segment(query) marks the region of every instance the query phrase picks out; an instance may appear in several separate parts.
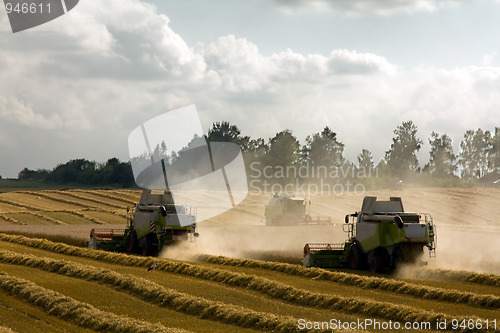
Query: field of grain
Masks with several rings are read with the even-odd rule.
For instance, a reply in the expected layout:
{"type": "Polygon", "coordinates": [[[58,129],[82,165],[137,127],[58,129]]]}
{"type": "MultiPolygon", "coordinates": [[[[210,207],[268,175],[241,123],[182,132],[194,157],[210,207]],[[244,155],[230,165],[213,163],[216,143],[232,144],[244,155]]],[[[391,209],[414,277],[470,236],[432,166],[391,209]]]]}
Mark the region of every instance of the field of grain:
{"type": "Polygon", "coordinates": [[[199,224],[200,237],[196,243],[186,243],[167,249],[157,258],[144,257],[99,251],[48,240],[62,240],[68,243],[83,243],[92,227],[124,224],[126,208],[139,199],[140,191],[112,190],[25,191],[0,193],[0,233],[0,248],[0,332],[248,332],[252,331],[285,332],[340,332],[355,331],[378,332],[491,332],[500,331],[500,246],[499,242],[500,190],[488,188],[470,189],[408,189],[403,192],[377,191],[366,194],[382,197],[401,195],[406,210],[432,213],[438,230],[437,258],[426,258],[427,263],[404,267],[393,275],[377,275],[347,270],[308,269],[299,265],[303,244],[314,241],[341,241],[346,237],[341,228],[344,214],[359,210],[362,197],[352,195],[312,197],[311,215],[331,216],[337,224],[329,226],[266,227],[262,225],[264,206],[270,195],[253,193],[236,209],[199,224]],[[45,239],[17,236],[9,233],[43,235],[45,239]],[[146,271],[155,259],[157,265],[153,271],[146,271]],[[73,237],[75,241],[69,242],[63,237],[73,237]]]}

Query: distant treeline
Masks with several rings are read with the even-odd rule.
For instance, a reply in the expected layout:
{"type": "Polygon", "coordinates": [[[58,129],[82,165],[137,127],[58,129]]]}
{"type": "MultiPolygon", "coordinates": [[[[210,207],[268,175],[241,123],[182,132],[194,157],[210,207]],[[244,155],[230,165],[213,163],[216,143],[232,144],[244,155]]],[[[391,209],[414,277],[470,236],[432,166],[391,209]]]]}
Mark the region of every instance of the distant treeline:
{"type": "Polygon", "coordinates": [[[32,170],[25,168],[18,173],[18,180],[37,180],[43,182],[49,182],[61,184],[76,184],[85,185],[108,186],[113,186],[127,188],[135,185],[132,170],[129,162],[121,162],[116,158],[111,158],[105,163],[101,164],[94,161],[89,161],[85,159],[74,159],[64,164],[60,164],[51,171],[43,169],[36,170],[32,170]]]}
{"type": "MultiPolygon", "coordinates": [[[[238,126],[225,122],[215,122],[207,134],[207,140],[211,142],[233,142],[241,147],[247,170],[248,182],[260,187],[267,182],[285,184],[293,183],[297,184],[324,181],[334,184],[342,183],[354,179],[366,185],[381,187],[392,186],[399,181],[435,186],[451,186],[472,185],[478,183],[493,183],[500,178],[500,127],[495,127],[493,132],[480,129],[466,131],[460,144],[460,150],[457,154],[453,151],[452,138],[446,134],[433,132],[428,140],[429,148],[429,161],[424,165],[419,164],[417,153],[425,143],[419,138],[416,125],[411,121],[405,121],[395,129],[392,143],[381,160],[375,163],[371,151],[363,148],[354,163],[344,158],[344,145],[330,127],[325,127],[322,132],[310,134],[301,145],[291,130],[284,130],[267,140],[242,135],[238,126]]],[[[52,170],[32,170],[25,168],[18,173],[18,180],[35,180],[66,184],[130,187],[135,185],[130,162],[121,162],[116,158],[111,158],[105,163],[78,159],[59,165],[52,170]]],[[[171,163],[182,156],[182,151],[168,153],[168,146],[163,142],[154,149],[153,158],[167,156],[171,163]]]]}

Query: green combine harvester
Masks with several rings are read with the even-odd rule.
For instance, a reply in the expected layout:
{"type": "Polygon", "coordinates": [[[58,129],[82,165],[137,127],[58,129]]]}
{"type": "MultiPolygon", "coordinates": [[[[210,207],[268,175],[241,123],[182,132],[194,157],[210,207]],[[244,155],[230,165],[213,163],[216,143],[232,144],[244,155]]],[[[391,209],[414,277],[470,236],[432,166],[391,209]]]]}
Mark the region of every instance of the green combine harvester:
{"type": "Polygon", "coordinates": [[[344,267],[354,269],[369,269],[374,273],[393,271],[399,262],[414,262],[422,256],[425,247],[429,248],[429,257],[435,257],[436,242],[437,238],[436,229],[430,214],[408,213],[404,211],[401,197],[391,197],[389,201],[377,201],[377,197],[364,197],[361,211],[353,214],[346,215],[343,230],[348,233],[348,238],[343,244],[313,243],[305,244],[303,265],[309,267],[336,268],[344,267]]]}
{"type": "Polygon", "coordinates": [[[198,235],[196,231],[196,208],[184,206],[174,204],[170,191],[161,191],[154,193],[150,190],[143,190],[139,203],[132,209],[127,208],[127,224],[126,228],[116,229],[92,229],[90,233],[89,247],[97,249],[119,252],[126,252],[132,254],[141,254],[147,256],[156,254],[165,246],[180,241],[194,241],[198,235]]]}

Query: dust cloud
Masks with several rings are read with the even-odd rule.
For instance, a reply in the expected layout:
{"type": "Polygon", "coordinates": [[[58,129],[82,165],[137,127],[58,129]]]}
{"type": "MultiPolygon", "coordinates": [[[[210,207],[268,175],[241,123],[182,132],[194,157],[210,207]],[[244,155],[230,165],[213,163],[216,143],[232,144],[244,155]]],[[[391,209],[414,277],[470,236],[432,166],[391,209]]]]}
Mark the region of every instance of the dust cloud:
{"type": "MultiPolygon", "coordinates": [[[[281,261],[293,263],[301,263],[304,244],[314,242],[343,243],[348,235],[342,230],[343,216],[360,209],[363,196],[345,194],[341,196],[327,195],[312,197],[311,215],[331,216],[336,225],[267,226],[263,225],[263,208],[270,198],[266,196],[251,196],[235,209],[210,221],[203,222],[198,225],[200,236],[196,242],[180,244],[163,251],[162,256],[179,260],[189,260],[198,254],[224,255],[230,257],[281,261]]],[[[500,249],[500,189],[488,188],[409,188],[402,191],[378,190],[365,193],[365,195],[377,196],[379,200],[386,200],[391,196],[401,196],[405,210],[409,212],[430,213],[433,217],[437,230],[437,249],[435,258],[429,258],[426,248],[422,259],[427,263],[426,267],[459,270],[465,270],[486,273],[500,274],[500,249]]],[[[405,266],[406,273],[412,270],[411,266],[405,266]]]]}
{"type": "Polygon", "coordinates": [[[200,236],[194,243],[186,242],[168,248],[160,255],[167,258],[182,260],[192,260],[199,254],[221,255],[230,257],[251,259],[280,261],[292,263],[301,263],[303,254],[302,250],[306,243],[342,243],[347,238],[340,224],[330,225],[271,226],[257,225],[230,225],[222,226],[200,223],[198,227],[200,236]]]}

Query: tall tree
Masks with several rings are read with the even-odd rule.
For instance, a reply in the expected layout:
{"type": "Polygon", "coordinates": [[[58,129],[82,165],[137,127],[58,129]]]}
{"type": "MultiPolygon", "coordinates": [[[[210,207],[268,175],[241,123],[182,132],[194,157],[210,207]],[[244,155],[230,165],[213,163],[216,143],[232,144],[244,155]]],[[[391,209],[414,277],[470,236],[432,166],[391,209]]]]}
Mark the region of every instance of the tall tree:
{"type": "Polygon", "coordinates": [[[464,134],[464,138],[460,145],[461,151],[459,155],[459,164],[462,169],[462,178],[483,178],[488,170],[488,155],[491,139],[491,134],[489,131],[483,132],[480,128],[475,131],[469,130],[464,134]]]}
{"type": "Polygon", "coordinates": [[[248,136],[241,136],[241,132],[239,128],[235,125],[233,125],[226,121],[221,122],[214,122],[211,129],[209,129],[207,137],[209,142],[232,142],[237,144],[241,147],[243,151],[247,151],[250,139],[248,136]]]}
{"type": "Polygon", "coordinates": [[[387,164],[393,175],[399,176],[403,176],[405,173],[418,170],[418,161],[416,154],[420,149],[423,143],[421,139],[417,138],[417,126],[411,121],[404,122],[394,130],[395,137],[393,139],[390,150],[386,151],[385,157],[387,164]]]}
{"type": "Polygon", "coordinates": [[[318,166],[339,166],[343,165],[344,161],[343,153],[345,145],[337,140],[337,134],[333,132],[328,126],[324,128],[322,132],[307,136],[305,143],[300,152],[302,162],[305,163],[309,162],[313,165],[318,166]]]}
{"type": "Polygon", "coordinates": [[[433,131],[429,140],[428,139],[431,149],[429,153],[430,157],[429,163],[425,166],[424,170],[428,171],[429,173],[439,177],[448,176],[452,175],[457,168],[455,162],[457,158],[453,151],[452,142],[452,138],[445,134],[440,135],[433,131]]]}
{"type": "Polygon", "coordinates": [[[374,166],[374,165],[372,153],[368,150],[367,149],[363,149],[361,153],[357,156],[358,162],[358,168],[364,171],[364,172],[368,172],[375,167],[374,166]]]}
{"type": "Polygon", "coordinates": [[[266,155],[265,160],[268,165],[273,166],[280,166],[285,168],[296,164],[298,160],[298,151],[300,146],[297,139],[290,130],[285,130],[276,134],[269,142],[269,149],[266,155]]]}
{"type": "Polygon", "coordinates": [[[495,127],[495,133],[490,142],[490,147],[488,151],[488,167],[490,172],[495,173],[500,175],[500,127],[495,127]]]}
{"type": "Polygon", "coordinates": [[[246,151],[245,150],[243,155],[246,163],[248,166],[253,162],[262,162],[266,155],[269,149],[269,147],[266,143],[261,137],[257,139],[253,139],[249,140],[246,151]]]}
{"type": "Polygon", "coordinates": [[[460,146],[459,160],[458,163],[461,167],[462,171],[461,172],[461,178],[466,179],[474,177],[475,170],[477,169],[476,162],[473,157],[474,157],[474,149],[473,144],[474,130],[467,130],[464,134],[464,139],[461,141],[460,146]]]}

